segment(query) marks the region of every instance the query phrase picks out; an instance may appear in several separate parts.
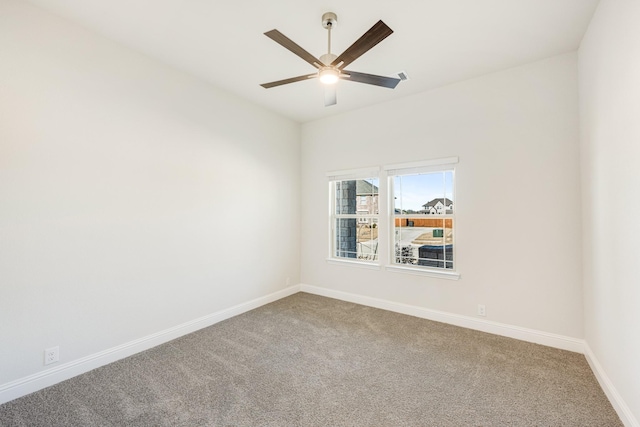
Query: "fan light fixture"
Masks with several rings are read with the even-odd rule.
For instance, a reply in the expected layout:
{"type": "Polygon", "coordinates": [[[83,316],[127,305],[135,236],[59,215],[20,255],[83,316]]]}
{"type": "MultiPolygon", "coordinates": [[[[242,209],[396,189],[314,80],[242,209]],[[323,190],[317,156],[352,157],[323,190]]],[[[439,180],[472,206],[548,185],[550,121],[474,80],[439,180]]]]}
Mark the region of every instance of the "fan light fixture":
{"type": "Polygon", "coordinates": [[[324,67],[320,69],[318,74],[320,82],[326,85],[332,85],[336,83],[339,79],[339,74],[340,74],[338,70],[332,67],[324,67]]]}

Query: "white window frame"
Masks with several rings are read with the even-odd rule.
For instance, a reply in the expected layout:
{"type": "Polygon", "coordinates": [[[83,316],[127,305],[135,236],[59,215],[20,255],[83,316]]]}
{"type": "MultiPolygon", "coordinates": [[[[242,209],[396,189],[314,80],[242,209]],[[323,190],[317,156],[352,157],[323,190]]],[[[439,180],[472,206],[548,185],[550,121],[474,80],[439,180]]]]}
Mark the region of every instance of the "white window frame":
{"type": "Polygon", "coordinates": [[[396,176],[449,171],[453,171],[453,194],[454,206],[456,202],[456,182],[455,171],[458,160],[457,156],[420,162],[404,163],[384,166],[387,178],[388,210],[388,237],[389,255],[385,269],[391,271],[457,280],[460,278],[459,267],[459,262],[456,251],[457,247],[456,242],[457,231],[456,208],[451,214],[447,214],[445,209],[443,214],[436,213],[425,215],[431,218],[451,218],[453,226],[453,269],[414,265],[396,263],[395,244],[395,218],[415,218],[416,214],[396,214],[395,210],[393,181],[396,176]]]}
{"type": "MultiPolygon", "coordinates": [[[[371,168],[357,169],[329,172],[327,176],[329,183],[329,232],[328,251],[327,262],[338,264],[347,264],[367,268],[380,269],[381,258],[379,251],[376,252],[377,256],[377,260],[371,260],[354,258],[342,257],[337,256],[338,250],[336,246],[336,224],[338,219],[354,219],[358,222],[365,219],[370,223],[377,223],[378,228],[380,226],[379,213],[366,214],[358,213],[356,209],[356,214],[336,214],[336,183],[342,181],[369,179],[374,178],[378,180],[378,189],[380,185],[380,167],[373,167],[371,168]]],[[[356,204],[357,206],[358,198],[356,194],[356,204]]],[[[377,193],[380,195],[380,188],[377,193]]]]}

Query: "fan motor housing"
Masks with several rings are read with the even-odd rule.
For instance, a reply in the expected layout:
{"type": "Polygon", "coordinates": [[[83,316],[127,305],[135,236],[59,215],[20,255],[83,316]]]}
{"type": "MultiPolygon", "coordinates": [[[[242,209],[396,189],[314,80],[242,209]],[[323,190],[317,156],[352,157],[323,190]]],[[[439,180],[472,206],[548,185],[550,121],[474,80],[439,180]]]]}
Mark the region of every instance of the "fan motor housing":
{"type": "Polygon", "coordinates": [[[325,65],[328,65],[332,63],[337,57],[336,55],[328,53],[329,54],[324,54],[319,58],[321,62],[325,65]]]}

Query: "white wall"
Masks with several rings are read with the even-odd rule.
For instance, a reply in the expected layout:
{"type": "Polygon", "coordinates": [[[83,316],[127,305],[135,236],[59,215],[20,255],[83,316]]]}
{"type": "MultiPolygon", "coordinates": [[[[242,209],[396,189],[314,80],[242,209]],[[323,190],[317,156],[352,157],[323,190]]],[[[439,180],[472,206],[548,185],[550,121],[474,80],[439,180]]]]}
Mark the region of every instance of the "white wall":
{"type": "Polygon", "coordinates": [[[640,2],[632,0],[602,0],[583,40],[579,52],[580,111],[583,194],[583,218],[585,305],[585,337],[588,345],[616,390],[628,406],[628,415],[636,420],[634,425],[639,425],[640,415],[640,175],[640,27],[640,2]]]}
{"type": "Polygon", "coordinates": [[[62,364],[285,288],[285,279],[299,282],[299,126],[196,79],[19,1],[0,0],[0,384],[43,371],[43,348],[59,345],[62,364]]]}
{"type": "Polygon", "coordinates": [[[524,66],[488,75],[414,96],[305,124],[302,129],[302,283],[460,315],[475,316],[477,304],[486,304],[487,320],[582,339],[581,236],[578,124],[577,59],[574,52],[524,66]],[[328,246],[327,184],[325,172],[439,158],[458,155],[456,208],[457,212],[457,265],[462,277],[455,281],[327,264],[328,246]]]}

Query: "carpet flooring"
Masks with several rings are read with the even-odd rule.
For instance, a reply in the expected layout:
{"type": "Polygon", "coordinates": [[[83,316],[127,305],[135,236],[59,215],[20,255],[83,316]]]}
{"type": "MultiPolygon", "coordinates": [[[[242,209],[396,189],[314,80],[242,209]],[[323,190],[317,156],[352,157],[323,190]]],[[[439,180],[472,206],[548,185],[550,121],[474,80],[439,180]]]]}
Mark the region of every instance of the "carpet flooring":
{"type": "Polygon", "coordinates": [[[141,353],[100,368],[0,406],[0,426],[438,426],[591,426],[606,427],[623,426],[598,384],[583,355],[354,304],[303,293],[299,293],[141,353]]]}

